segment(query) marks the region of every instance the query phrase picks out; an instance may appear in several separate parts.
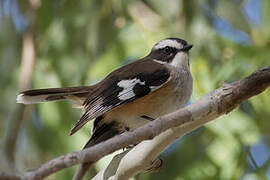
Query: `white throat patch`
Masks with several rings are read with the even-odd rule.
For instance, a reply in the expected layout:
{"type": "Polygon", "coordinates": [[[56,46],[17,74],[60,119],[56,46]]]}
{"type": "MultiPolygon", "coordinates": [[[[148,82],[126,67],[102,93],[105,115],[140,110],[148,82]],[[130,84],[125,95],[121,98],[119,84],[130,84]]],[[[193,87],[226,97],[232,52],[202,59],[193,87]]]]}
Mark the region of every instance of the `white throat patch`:
{"type": "Polygon", "coordinates": [[[178,52],[175,56],[173,60],[169,63],[171,66],[178,67],[184,67],[182,66],[187,67],[190,65],[188,65],[189,57],[188,53],[182,52],[178,52]]]}
{"type": "Polygon", "coordinates": [[[182,47],[182,45],[178,42],[176,40],[168,39],[164,39],[166,40],[162,40],[156,44],[153,48],[154,49],[161,49],[167,46],[172,47],[177,49],[181,49],[182,47]]]}

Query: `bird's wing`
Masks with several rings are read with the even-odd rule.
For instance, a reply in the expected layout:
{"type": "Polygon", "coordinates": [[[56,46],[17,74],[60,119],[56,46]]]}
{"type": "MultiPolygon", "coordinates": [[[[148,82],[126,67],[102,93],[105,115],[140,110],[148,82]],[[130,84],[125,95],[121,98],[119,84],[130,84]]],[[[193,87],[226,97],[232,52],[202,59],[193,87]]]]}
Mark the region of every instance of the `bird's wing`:
{"type": "Polygon", "coordinates": [[[72,130],[71,135],[77,131],[86,123],[90,120],[102,115],[107,112],[119,106],[124,104],[129,103],[150,93],[158,89],[168,82],[170,78],[170,70],[166,66],[149,59],[143,59],[127,65],[114,71],[110,74],[102,81],[97,85],[96,84],[97,89],[91,93],[85,101],[84,104],[85,111],[83,115],[72,130]]]}

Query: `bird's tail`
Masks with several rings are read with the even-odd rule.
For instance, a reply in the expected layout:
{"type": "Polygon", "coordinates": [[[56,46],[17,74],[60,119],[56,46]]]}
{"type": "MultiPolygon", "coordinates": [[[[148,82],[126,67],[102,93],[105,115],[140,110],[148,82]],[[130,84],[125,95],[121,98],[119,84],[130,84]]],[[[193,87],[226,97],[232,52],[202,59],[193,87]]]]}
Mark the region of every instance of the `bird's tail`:
{"type": "Polygon", "coordinates": [[[34,104],[44,102],[53,101],[66,100],[70,100],[76,103],[77,104],[83,104],[83,102],[87,96],[92,90],[92,86],[80,86],[82,87],[77,87],[59,88],[39,89],[29,90],[21,92],[17,95],[17,103],[28,104],[34,104]]]}

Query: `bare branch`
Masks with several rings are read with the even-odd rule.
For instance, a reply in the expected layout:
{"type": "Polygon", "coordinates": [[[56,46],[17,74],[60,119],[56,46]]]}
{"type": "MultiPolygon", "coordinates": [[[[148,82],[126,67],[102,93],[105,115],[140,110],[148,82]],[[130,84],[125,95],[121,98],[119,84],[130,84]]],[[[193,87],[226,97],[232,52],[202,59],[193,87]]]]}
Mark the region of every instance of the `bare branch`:
{"type": "Polygon", "coordinates": [[[14,174],[4,173],[0,173],[0,180],[20,180],[21,178],[21,177],[14,174]]]}
{"type": "MultiPolygon", "coordinates": [[[[230,84],[226,83],[220,88],[202,97],[200,100],[193,104],[169,114],[163,116],[147,124],[132,131],[124,133],[92,147],[81,151],[72,153],[58,157],[46,163],[39,168],[22,176],[22,179],[42,179],[62,169],[84,162],[94,162],[106,155],[132,144],[137,144],[144,140],[152,139],[156,136],[165,131],[167,132],[180,131],[181,128],[183,132],[188,132],[226,113],[228,113],[238,106],[241,102],[264,91],[270,84],[270,66],[259,70],[247,77],[239,81],[230,84]],[[170,129],[170,131],[166,131],[166,130],[170,129]]],[[[149,141],[145,141],[140,144],[142,144],[149,141]]],[[[162,137],[160,135],[156,138],[162,137]]],[[[136,149],[136,145],[134,149],[136,149]]]]}

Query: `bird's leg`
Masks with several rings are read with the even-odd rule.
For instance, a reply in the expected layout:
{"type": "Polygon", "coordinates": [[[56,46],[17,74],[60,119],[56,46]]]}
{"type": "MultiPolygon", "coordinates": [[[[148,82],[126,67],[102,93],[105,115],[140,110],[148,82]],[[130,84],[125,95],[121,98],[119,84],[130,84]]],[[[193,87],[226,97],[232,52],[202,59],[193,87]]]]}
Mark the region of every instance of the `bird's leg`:
{"type": "Polygon", "coordinates": [[[141,118],[151,121],[156,120],[154,118],[144,115],[142,115],[141,118]]]}
{"type": "MultiPolygon", "coordinates": [[[[151,121],[156,120],[154,118],[144,115],[142,115],[141,118],[151,121]]],[[[123,147],[123,151],[130,149],[137,145],[137,144],[133,145],[130,145],[124,148],[123,147]]],[[[125,131],[129,131],[130,130],[129,127],[125,127],[125,131]]]]}
{"type": "MultiPolygon", "coordinates": [[[[123,151],[131,149],[136,145],[129,145],[126,147],[122,148],[123,151]]],[[[129,127],[125,127],[125,131],[129,131],[131,129],[129,127]]]]}

